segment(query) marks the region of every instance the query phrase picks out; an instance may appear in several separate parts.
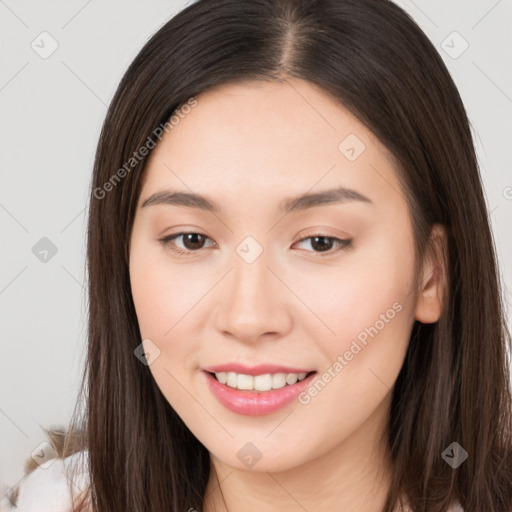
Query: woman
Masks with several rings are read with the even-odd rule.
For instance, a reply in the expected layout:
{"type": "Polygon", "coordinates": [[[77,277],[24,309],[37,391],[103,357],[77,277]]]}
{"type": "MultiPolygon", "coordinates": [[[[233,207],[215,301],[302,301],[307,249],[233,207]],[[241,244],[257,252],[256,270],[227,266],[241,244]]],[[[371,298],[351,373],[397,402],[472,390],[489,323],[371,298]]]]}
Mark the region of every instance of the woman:
{"type": "Polygon", "coordinates": [[[151,38],[128,69],[109,108],[98,146],[91,189],[88,241],[89,301],[89,348],[83,388],[87,409],[75,416],[60,454],[62,459],[78,450],[91,461],[87,468],[93,491],[84,506],[97,511],[250,511],[287,510],[511,512],[512,508],[512,406],[507,355],[511,342],[505,323],[492,238],[469,123],[459,94],[436,49],[408,15],[388,0],[199,0],[181,11],[151,38]]]}

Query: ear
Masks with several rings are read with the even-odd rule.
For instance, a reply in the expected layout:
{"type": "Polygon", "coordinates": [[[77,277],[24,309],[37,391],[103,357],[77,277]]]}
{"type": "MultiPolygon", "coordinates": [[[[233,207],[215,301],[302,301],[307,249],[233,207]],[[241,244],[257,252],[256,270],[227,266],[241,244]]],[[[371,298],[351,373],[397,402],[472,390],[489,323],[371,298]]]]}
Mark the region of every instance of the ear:
{"type": "Polygon", "coordinates": [[[417,296],[415,319],[423,323],[433,323],[438,320],[443,310],[445,293],[447,286],[447,238],[446,229],[441,224],[435,224],[432,229],[426,256],[424,262],[419,281],[419,288],[417,296]]]}

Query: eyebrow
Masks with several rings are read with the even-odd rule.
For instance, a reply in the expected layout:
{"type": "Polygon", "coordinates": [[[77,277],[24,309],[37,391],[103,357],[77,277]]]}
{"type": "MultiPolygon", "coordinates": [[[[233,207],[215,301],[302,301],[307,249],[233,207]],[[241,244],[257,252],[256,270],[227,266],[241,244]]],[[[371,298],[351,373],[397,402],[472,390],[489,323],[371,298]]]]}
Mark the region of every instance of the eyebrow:
{"type": "MultiPolygon", "coordinates": [[[[314,193],[307,193],[291,198],[285,200],[281,205],[281,212],[286,213],[296,211],[303,210],[317,206],[338,203],[346,203],[356,201],[372,204],[374,203],[367,197],[355,190],[343,187],[336,188],[314,193]]],[[[196,208],[214,213],[220,213],[221,208],[219,204],[199,194],[172,190],[164,190],[153,194],[142,202],[141,208],[153,205],[170,205],[196,208]]]]}

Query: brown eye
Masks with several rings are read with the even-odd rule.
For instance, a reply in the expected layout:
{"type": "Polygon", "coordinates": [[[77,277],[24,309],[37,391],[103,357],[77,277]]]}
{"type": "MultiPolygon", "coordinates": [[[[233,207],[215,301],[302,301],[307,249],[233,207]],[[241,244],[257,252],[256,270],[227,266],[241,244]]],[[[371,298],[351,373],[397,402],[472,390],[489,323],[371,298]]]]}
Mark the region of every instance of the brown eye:
{"type": "Polygon", "coordinates": [[[163,246],[181,254],[186,254],[194,252],[197,252],[204,247],[206,240],[211,240],[206,235],[194,232],[189,232],[185,233],[180,233],[168,236],[160,240],[163,246]],[[175,240],[182,238],[182,246],[176,244],[175,240]]]}
{"type": "Polygon", "coordinates": [[[196,233],[188,233],[183,235],[183,244],[187,249],[192,250],[200,249],[204,243],[205,239],[202,234],[196,233]]]}
{"type": "Polygon", "coordinates": [[[321,252],[330,250],[333,246],[334,245],[334,241],[332,238],[320,236],[320,237],[316,236],[315,237],[311,237],[312,243],[311,241],[311,246],[316,250],[321,251],[321,252]]]}
{"type": "Polygon", "coordinates": [[[337,250],[350,248],[353,240],[342,240],[337,238],[319,234],[311,236],[302,239],[297,243],[301,243],[305,241],[311,241],[310,245],[314,252],[323,253],[328,253],[330,254],[336,251],[331,251],[336,245],[339,249],[337,250]]]}

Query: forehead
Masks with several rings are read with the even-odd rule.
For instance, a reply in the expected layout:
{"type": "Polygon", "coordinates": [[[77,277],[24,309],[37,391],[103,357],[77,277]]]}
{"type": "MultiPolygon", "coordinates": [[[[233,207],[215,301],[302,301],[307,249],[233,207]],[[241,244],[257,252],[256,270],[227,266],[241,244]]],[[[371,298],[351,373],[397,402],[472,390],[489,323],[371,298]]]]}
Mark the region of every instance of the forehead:
{"type": "Polygon", "coordinates": [[[196,96],[197,105],[179,116],[179,122],[165,135],[152,152],[145,171],[143,191],[154,192],[169,186],[203,192],[214,190],[221,193],[243,195],[249,192],[270,197],[270,190],[279,193],[286,189],[288,195],[299,194],[311,189],[322,189],[342,185],[350,188],[366,190],[365,194],[396,195],[400,196],[400,184],[389,152],[368,128],[334,98],[313,84],[297,79],[290,79],[284,82],[261,82],[221,85],[196,96]]]}

